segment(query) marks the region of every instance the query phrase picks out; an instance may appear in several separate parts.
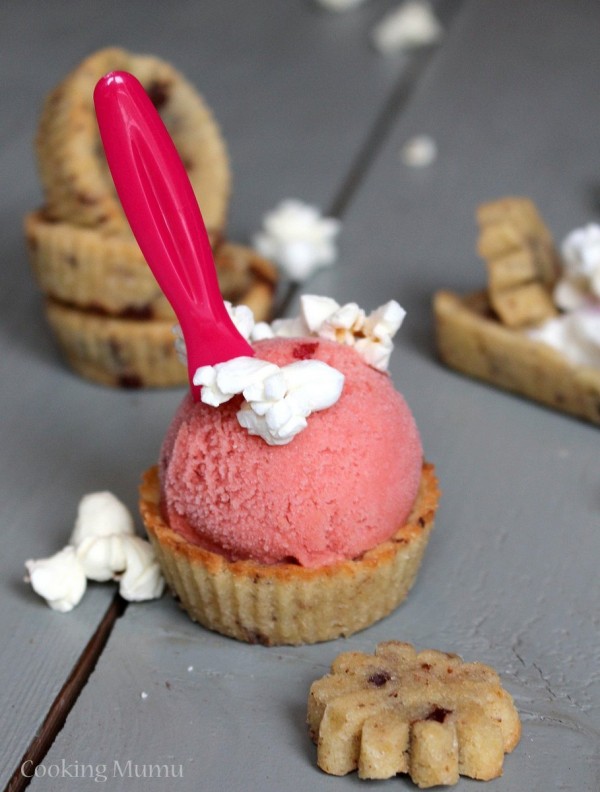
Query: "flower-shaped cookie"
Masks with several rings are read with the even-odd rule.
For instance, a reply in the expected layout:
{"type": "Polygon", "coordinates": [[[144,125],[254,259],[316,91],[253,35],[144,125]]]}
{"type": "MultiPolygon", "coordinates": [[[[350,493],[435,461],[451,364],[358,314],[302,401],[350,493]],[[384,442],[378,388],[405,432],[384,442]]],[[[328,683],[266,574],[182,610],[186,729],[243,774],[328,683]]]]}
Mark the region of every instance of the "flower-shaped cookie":
{"type": "Polygon", "coordinates": [[[465,663],[458,655],[432,650],[417,652],[410,644],[390,641],[378,644],[374,655],[353,652],[343,653],[332,664],[331,673],[312,684],[308,704],[308,722],[311,734],[318,747],[318,766],[326,772],[335,775],[343,775],[357,769],[360,778],[382,779],[406,772],[420,788],[444,784],[456,784],[460,774],[485,781],[501,775],[504,753],[512,751],[520,739],[520,720],[511,697],[502,687],[497,672],[482,663],[465,663]]]}

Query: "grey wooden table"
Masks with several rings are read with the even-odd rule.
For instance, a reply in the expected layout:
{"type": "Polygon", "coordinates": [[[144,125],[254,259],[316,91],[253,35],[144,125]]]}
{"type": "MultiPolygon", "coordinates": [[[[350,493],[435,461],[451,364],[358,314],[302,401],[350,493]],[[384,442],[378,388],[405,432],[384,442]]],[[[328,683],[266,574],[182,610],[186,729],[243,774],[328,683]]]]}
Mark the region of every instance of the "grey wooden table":
{"type": "MultiPolygon", "coordinates": [[[[0,590],[0,784],[24,789],[23,761],[40,762],[33,790],[97,789],[192,790],[338,790],[374,787],[353,775],[335,779],[319,772],[304,723],[307,689],[342,649],[371,651],[379,640],[393,638],[451,651],[498,668],[523,717],[523,741],[505,763],[505,775],[482,788],[507,792],[554,790],[596,792],[600,787],[600,529],[599,430],[442,369],[434,354],[430,298],[439,286],[469,290],[483,284],[483,270],[474,253],[474,208],[479,202],[511,193],[532,196],[558,238],[600,215],[600,4],[595,0],[446,0],[436,6],[445,26],[445,37],[435,49],[384,58],[369,45],[369,32],[393,0],[373,0],[346,14],[329,14],[306,0],[222,0],[160,4],[98,0],[4,0],[0,12],[0,216],[2,247],[0,388],[3,420],[0,462],[0,590]],[[67,71],[92,50],[113,44],[160,55],[177,65],[202,92],[218,117],[230,148],[235,181],[228,232],[236,241],[248,241],[266,211],[287,196],[309,201],[343,219],[339,265],[316,276],[305,289],[374,307],[393,296],[409,311],[393,357],[392,375],[416,413],[428,458],[437,464],[444,494],[437,524],[420,576],[407,602],[391,617],[350,639],[308,647],[265,649],[228,640],[192,624],[170,599],[124,607],[109,584],[92,586],[81,605],[68,616],[51,612],[23,581],[23,561],[56,552],[68,537],[79,498],[87,492],[109,488],[134,510],[139,473],[152,462],[182,391],[119,392],[86,383],[64,367],[42,317],[41,300],[30,275],[21,232],[21,216],[42,202],[31,146],[42,98],[67,71]],[[403,165],[398,151],[415,134],[430,134],[438,144],[438,159],[425,169],[403,165]],[[134,777],[152,764],[172,764],[179,776],[170,780],[134,777]]],[[[411,789],[410,781],[402,777],[386,782],[385,789],[411,789]]],[[[475,789],[476,783],[461,779],[457,790],[475,789]]]]}

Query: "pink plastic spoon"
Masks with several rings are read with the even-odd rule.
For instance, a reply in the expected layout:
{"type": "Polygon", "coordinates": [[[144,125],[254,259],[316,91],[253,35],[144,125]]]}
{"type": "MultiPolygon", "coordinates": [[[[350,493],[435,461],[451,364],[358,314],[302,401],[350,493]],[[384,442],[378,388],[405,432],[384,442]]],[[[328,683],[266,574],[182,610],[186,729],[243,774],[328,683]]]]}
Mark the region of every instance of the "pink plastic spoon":
{"type": "Polygon", "coordinates": [[[252,348],[235,328],[222,299],[209,240],[196,198],[178,153],[161,119],[139,81],[127,72],[114,71],[101,78],[94,91],[94,101],[99,128],[108,163],[123,209],[140,248],[157,281],[177,315],[186,344],[190,387],[194,398],[198,399],[199,389],[191,382],[198,366],[215,364],[238,356],[254,354],[252,348]]]}

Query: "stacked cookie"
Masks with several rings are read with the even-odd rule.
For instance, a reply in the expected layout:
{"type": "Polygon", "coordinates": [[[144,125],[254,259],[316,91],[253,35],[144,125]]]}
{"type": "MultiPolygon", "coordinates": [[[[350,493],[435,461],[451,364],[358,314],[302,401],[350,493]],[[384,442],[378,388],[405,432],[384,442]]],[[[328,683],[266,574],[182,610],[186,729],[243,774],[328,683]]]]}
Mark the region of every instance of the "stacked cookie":
{"type": "Polygon", "coordinates": [[[269,315],[277,275],[274,266],[250,249],[224,241],[231,178],[226,146],[216,122],[198,93],[171,65],[157,58],[109,48],[88,57],[48,95],[42,111],[36,141],[36,152],[45,201],[44,207],[25,216],[25,234],[33,272],[44,295],[47,319],[67,360],[79,375],[107,385],[130,387],[160,387],[184,384],[188,376],[174,349],[172,329],[176,319],[133,238],[117,196],[103,152],[93,106],[93,91],[98,79],[111,70],[131,71],[141,81],[164,121],[179,152],[202,211],[214,252],[224,299],[249,304],[259,320],[269,315]]]}
{"type": "Polygon", "coordinates": [[[460,372],[600,426],[600,372],[598,368],[573,362],[556,349],[535,337],[536,330],[559,315],[553,296],[553,287],[563,272],[563,265],[550,233],[534,204],[528,198],[508,197],[481,205],[476,212],[479,229],[477,250],[487,267],[487,288],[463,295],[446,290],[436,292],[433,302],[438,353],[444,363],[460,372]]]}
{"type": "Polygon", "coordinates": [[[533,202],[529,198],[509,197],[486,203],[478,207],[477,218],[479,228],[478,253],[486,263],[488,274],[488,294],[492,308],[505,326],[513,328],[532,325],[555,316],[557,312],[552,299],[552,292],[560,270],[560,260],[551,235],[533,202]]]}

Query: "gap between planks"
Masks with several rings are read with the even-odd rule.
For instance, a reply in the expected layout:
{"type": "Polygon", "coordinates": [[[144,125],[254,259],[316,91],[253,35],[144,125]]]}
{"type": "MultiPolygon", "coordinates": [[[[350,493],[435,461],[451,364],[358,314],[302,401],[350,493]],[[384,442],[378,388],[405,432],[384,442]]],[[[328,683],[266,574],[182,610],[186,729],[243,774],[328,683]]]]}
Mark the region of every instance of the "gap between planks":
{"type": "MultiPolygon", "coordinates": [[[[400,74],[375,119],[344,180],[325,213],[328,216],[342,219],[372,164],[392,129],[394,122],[402,113],[411,98],[422,75],[432,59],[440,45],[434,45],[416,49],[409,53],[400,74]]],[[[285,316],[294,300],[310,281],[310,277],[307,281],[289,283],[273,312],[273,316],[285,316]]],[[[447,32],[465,0],[443,0],[435,8],[447,32]]]]}
{"type": "Polygon", "coordinates": [[[4,792],[22,792],[29,784],[34,770],[44,758],[61,729],[93,671],[108,640],[116,622],[125,612],[128,603],[116,594],[93,635],[75,664],[68,678],[52,704],[43,723],[25,752],[7,785],[4,792]],[[21,771],[25,763],[29,763],[27,776],[21,771]]]}

